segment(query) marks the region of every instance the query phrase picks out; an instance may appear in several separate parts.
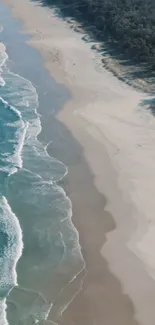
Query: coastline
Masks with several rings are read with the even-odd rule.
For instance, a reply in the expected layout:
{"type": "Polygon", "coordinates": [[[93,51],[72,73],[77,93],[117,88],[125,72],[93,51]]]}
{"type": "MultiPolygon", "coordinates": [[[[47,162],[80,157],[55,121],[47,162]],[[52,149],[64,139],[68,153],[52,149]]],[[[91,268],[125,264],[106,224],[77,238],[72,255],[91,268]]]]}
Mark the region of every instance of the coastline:
{"type": "MultiPolygon", "coordinates": [[[[105,325],[110,325],[115,319],[115,324],[138,324],[135,317],[143,324],[153,324],[155,318],[153,302],[155,283],[146,270],[146,265],[150,274],[154,277],[154,271],[151,272],[150,263],[143,265],[139,257],[146,263],[146,256],[140,255],[136,247],[138,241],[146,231],[148,226],[146,216],[143,217],[141,212],[134,204],[134,198],[128,196],[133,188],[128,180],[134,175],[125,175],[132,165],[136,173],[140,164],[131,164],[130,155],[134,156],[135,149],[141,151],[138,158],[143,159],[146,153],[141,150],[147,142],[147,135],[148,129],[144,133],[143,124],[149,121],[154,125],[150,113],[144,115],[137,112],[133,114],[134,110],[147,96],[134,90],[123,84],[114,77],[108,71],[104,70],[104,81],[102,76],[103,70],[100,63],[99,55],[90,50],[90,45],[83,42],[80,35],[71,30],[67,23],[54,16],[53,12],[47,8],[42,8],[33,3],[23,0],[11,9],[16,17],[22,19],[26,33],[30,34],[34,37],[29,43],[40,51],[44,58],[46,67],[57,81],[67,86],[71,92],[72,98],[65,106],[58,115],[59,120],[64,123],[81,145],[84,150],[83,154],[93,176],[95,187],[95,191],[83,166],[83,156],[78,156],[78,163],[69,165],[69,173],[66,183],[73,205],[73,221],[80,234],[80,241],[88,268],[88,272],[82,292],[77,296],[64,314],[64,323],[87,324],[102,324],[105,316],[105,325]],[[121,287],[116,279],[110,273],[100,253],[100,249],[108,262],[111,272],[116,275],[121,282],[121,287]],[[136,123],[141,133],[135,133],[131,136],[133,128],[136,123]],[[129,165],[125,159],[123,149],[128,145],[131,152],[125,152],[129,165]],[[124,167],[122,180],[118,171],[120,167],[124,167]],[[104,307],[98,303],[100,299],[105,301],[104,307]],[[85,66],[85,74],[80,70],[80,66],[85,66]],[[126,113],[123,109],[130,99],[126,113]],[[135,239],[132,238],[136,228],[138,229],[135,239]],[[109,200],[105,203],[101,193],[109,200]],[[103,221],[101,210],[105,209],[103,221]],[[126,138],[121,138],[124,130],[126,138]],[[94,222],[94,214],[99,220],[94,222]],[[99,287],[106,279],[103,288],[99,287]],[[86,208],[87,218],[83,215],[86,208]],[[93,241],[93,230],[96,235],[93,241]],[[84,192],[86,200],[82,200],[84,192]],[[100,278],[98,274],[99,270],[102,274],[100,278]],[[146,292],[150,299],[146,300],[146,292]],[[109,210],[115,221],[110,217],[109,210]],[[87,307],[84,311],[83,302],[87,307]],[[112,85],[109,91],[109,81],[112,85]],[[89,228],[90,236],[86,234],[89,228]],[[51,25],[54,29],[49,32],[51,25]],[[102,112],[103,105],[107,105],[102,112]],[[129,249],[126,245],[130,241],[129,249]],[[111,96],[114,98],[111,105],[111,96]],[[132,299],[133,305],[127,295],[132,299]],[[49,17],[49,23],[47,19],[47,13],[49,17]],[[137,120],[141,116],[141,121],[137,120]]],[[[3,2],[13,5],[13,1],[7,0],[3,2]]],[[[150,208],[146,203],[146,207],[142,205],[145,211],[150,208]]],[[[139,180],[134,173],[137,184],[139,180]]]]}

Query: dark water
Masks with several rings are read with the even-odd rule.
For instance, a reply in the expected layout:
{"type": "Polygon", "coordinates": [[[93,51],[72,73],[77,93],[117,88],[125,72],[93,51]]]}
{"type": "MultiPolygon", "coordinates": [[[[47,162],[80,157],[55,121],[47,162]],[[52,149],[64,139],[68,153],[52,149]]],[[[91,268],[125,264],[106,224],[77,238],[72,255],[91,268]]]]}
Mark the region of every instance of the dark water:
{"type": "MultiPolygon", "coordinates": [[[[64,191],[58,184],[68,172],[68,168],[64,163],[49,155],[46,149],[48,145],[48,139],[41,124],[39,111],[44,112],[42,119],[43,124],[49,114],[52,115],[52,122],[48,130],[57,128],[55,113],[69,97],[68,91],[54,81],[43,68],[41,58],[37,52],[24,43],[29,37],[19,33],[20,27],[17,22],[12,19],[8,10],[0,3],[0,19],[3,29],[1,33],[1,40],[4,44],[0,48],[1,83],[0,96],[0,219],[0,324],[21,324],[42,323],[48,316],[57,298],[68,284],[73,280],[83,267],[84,263],[78,239],[78,234],[71,221],[72,211],[71,202],[64,191]],[[8,307],[6,316],[6,301],[8,307]],[[8,295],[8,300],[4,299],[8,295]]],[[[62,312],[68,302],[66,299],[58,308],[58,315],[62,312]]]]}

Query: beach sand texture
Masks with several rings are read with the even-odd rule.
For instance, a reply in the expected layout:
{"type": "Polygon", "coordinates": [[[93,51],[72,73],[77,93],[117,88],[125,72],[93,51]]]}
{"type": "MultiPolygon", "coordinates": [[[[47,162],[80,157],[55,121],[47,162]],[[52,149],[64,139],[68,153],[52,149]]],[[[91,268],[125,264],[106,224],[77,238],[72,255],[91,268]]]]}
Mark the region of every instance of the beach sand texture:
{"type": "Polygon", "coordinates": [[[79,162],[73,166],[69,166],[68,187],[73,206],[73,221],[80,234],[80,241],[87,266],[88,272],[83,285],[83,289],[76,297],[64,313],[62,323],[69,324],[115,325],[120,324],[138,324],[153,325],[155,321],[154,299],[155,295],[155,256],[154,252],[155,230],[155,202],[154,198],[155,188],[155,171],[154,167],[155,155],[155,119],[148,108],[152,98],[147,94],[136,90],[121,82],[102,66],[100,55],[91,49],[92,43],[86,43],[82,38],[84,34],[75,32],[71,25],[55,15],[53,10],[42,6],[37,2],[30,2],[26,0],[6,0],[3,2],[11,7],[13,15],[21,20],[24,27],[24,31],[32,36],[30,44],[39,50],[44,58],[45,66],[57,81],[69,88],[72,97],[58,115],[58,119],[64,123],[81,145],[85,161],[88,165],[93,177],[94,185],[91,183],[83,164],[79,162]],[[103,200],[102,194],[106,197],[106,201],[103,200]]]}

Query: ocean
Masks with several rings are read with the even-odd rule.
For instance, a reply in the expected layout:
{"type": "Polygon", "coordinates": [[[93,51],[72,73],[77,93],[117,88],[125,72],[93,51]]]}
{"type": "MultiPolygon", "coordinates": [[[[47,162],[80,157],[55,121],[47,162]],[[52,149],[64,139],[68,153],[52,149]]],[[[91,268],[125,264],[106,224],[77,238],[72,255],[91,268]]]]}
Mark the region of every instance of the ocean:
{"type": "MultiPolygon", "coordinates": [[[[64,295],[65,290],[73,281],[85,266],[79,243],[79,235],[72,222],[72,203],[60,184],[68,172],[68,168],[63,162],[48,154],[48,143],[45,138],[41,141],[40,136],[42,130],[41,116],[38,110],[41,103],[46,105],[48,97],[46,89],[42,90],[41,83],[35,85],[21,74],[16,73],[10,69],[10,62],[16,66],[15,55],[8,54],[5,45],[5,36],[8,50],[11,43],[9,40],[10,34],[6,21],[14,25],[14,37],[20,39],[20,48],[25,46],[24,41],[25,36],[18,35],[14,21],[9,12],[4,6],[0,5],[1,33],[4,44],[0,43],[0,324],[7,325],[41,323],[45,321],[53,309],[53,316],[54,320],[58,318],[77,292],[64,295]],[[63,299],[59,298],[63,292],[63,299]]],[[[44,77],[43,66],[37,67],[37,60],[34,64],[34,74],[39,68],[40,79],[44,77]]],[[[23,71],[26,57],[22,57],[19,70],[23,71]]],[[[62,106],[63,98],[57,89],[54,96],[61,97],[60,103],[62,106]]],[[[55,108],[50,113],[54,118],[55,108]]],[[[34,58],[36,53],[34,49],[34,58]]]]}

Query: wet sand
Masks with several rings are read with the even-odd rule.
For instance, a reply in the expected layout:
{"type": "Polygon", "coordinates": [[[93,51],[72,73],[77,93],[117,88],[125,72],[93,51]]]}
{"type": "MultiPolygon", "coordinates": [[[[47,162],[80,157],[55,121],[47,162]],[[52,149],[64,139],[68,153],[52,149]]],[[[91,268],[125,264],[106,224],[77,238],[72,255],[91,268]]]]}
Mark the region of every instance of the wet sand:
{"type": "MultiPolygon", "coordinates": [[[[56,117],[67,127],[79,144],[77,147],[70,139],[69,132],[60,127],[57,140],[48,146],[48,151],[52,150],[57,158],[63,161],[69,167],[69,174],[62,183],[73,204],[73,221],[79,232],[80,242],[86,263],[87,274],[83,273],[73,286],[81,289],[65,311],[60,319],[54,319],[53,308],[48,318],[63,324],[100,325],[125,324],[136,325],[140,324],[153,325],[155,320],[154,303],[155,292],[154,273],[154,258],[150,248],[152,244],[144,240],[149,224],[153,222],[154,200],[150,193],[154,193],[154,181],[148,189],[148,181],[155,178],[152,166],[154,154],[153,146],[154,140],[154,122],[150,114],[139,110],[140,103],[146,104],[149,99],[145,93],[141,93],[129,87],[118,80],[112,74],[101,67],[99,55],[90,49],[91,45],[87,44],[81,39],[82,35],[75,33],[66,22],[55,16],[51,9],[43,7],[37,2],[5,0],[5,3],[11,6],[13,15],[22,21],[25,32],[33,36],[29,43],[40,51],[45,61],[45,66],[56,80],[67,87],[71,92],[72,98],[56,117]]],[[[43,125],[50,141],[51,122],[49,118],[43,125]]]]}
{"type": "MultiPolygon", "coordinates": [[[[62,319],[62,324],[71,324],[92,325],[96,324],[100,325],[104,324],[108,325],[115,324],[130,324],[139,325],[135,318],[135,311],[132,302],[128,296],[123,293],[123,289],[120,282],[116,278],[109,270],[107,263],[101,255],[101,249],[106,240],[106,234],[110,231],[114,230],[116,226],[112,216],[105,210],[106,204],[106,200],[103,195],[98,192],[93,184],[94,183],[93,178],[82,156],[77,165],[70,166],[68,180],[69,184],[68,186],[71,199],[73,203],[73,221],[79,232],[80,238],[80,243],[82,247],[82,252],[86,262],[87,274],[85,278],[84,278],[82,290],[75,298],[64,313],[62,319]]],[[[106,168],[106,153],[105,156],[105,164],[104,168],[106,168]]]]}

